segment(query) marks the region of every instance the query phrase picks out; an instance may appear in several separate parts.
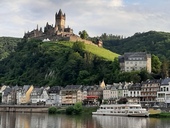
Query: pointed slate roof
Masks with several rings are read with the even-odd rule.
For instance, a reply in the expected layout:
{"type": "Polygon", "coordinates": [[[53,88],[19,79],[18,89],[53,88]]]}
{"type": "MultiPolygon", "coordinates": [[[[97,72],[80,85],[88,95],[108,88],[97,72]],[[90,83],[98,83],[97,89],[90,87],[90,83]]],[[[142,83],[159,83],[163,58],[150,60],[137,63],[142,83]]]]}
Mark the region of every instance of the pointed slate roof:
{"type": "Polygon", "coordinates": [[[61,89],[62,91],[63,87],[59,86],[55,86],[51,87],[48,91],[48,93],[59,93],[61,89]]]}
{"type": "Polygon", "coordinates": [[[68,85],[62,90],[77,90],[82,88],[82,85],[68,85]]]}
{"type": "Polygon", "coordinates": [[[11,93],[12,89],[8,87],[4,90],[4,96],[6,96],[11,93]]]}
{"type": "Polygon", "coordinates": [[[161,85],[169,85],[170,79],[170,78],[166,78],[161,81],[161,85]]]}

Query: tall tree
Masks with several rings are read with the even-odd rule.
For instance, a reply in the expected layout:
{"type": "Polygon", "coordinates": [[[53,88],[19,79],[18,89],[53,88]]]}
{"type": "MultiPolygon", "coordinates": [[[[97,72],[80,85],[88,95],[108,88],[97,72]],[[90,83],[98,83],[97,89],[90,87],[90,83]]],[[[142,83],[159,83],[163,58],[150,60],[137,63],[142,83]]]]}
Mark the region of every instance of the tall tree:
{"type": "Polygon", "coordinates": [[[87,39],[89,36],[86,30],[82,30],[84,31],[79,31],[79,34],[82,39],[87,39]]]}
{"type": "Polygon", "coordinates": [[[165,78],[169,76],[168,71],[169,65],[167,60],[163,60],[162,64],[162,68],[161,75],[162,73],[162,78],[165,78]]]}
{"type": "Polygon", "coordinates": [[[158,57],[159,56],[157,56],[153,54],[152,55],[151,59],[152,71],[153,73],[158,74],[161,72],[161,64],[162,64],[158,57]]]}

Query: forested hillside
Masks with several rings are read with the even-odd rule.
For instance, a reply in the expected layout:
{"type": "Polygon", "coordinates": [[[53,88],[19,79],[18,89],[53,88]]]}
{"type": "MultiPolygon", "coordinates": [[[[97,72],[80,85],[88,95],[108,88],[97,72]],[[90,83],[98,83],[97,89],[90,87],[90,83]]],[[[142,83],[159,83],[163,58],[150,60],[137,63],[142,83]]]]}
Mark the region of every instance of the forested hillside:
{"type": "Polygon", "coordinates": [[[14,52],[14,50],[17,45],[17,42],[18,44],[21,40],[21,38],[17,38],[7,37],[0,37],[0,60],[4,59],[5,58],[12,52],[14,52]]]}
{"type": "MultiPolygon", "coordinates": [[[[12,38],[0,38],[2,40],[0,45],[1,50],[0,55],[1,55],[0,66],[0,84],[14,85],[19,84],[17,85],[32,84],[38,86],[43,86],[48,85],[52,86],[57,85],[65,86],[69,84],[77,84],[90,85],[99,84],[100,81],[105,80],[106,84],[111,84],[114,82],[121,82],[125,81],[130,82],[130,81],[137,82],[145,81],[146,79],[150,79],[157,78],[157,79],[166,77],[170,75],[170,33],[150,31],[145,33],[135,33],[133,37],[124,38],[121,36],[117,36],[104,34],[100,37],[103,41],[104,46],[105,48],[98,47],[95,45],[88,45],[81,42],[43,42],[39,40],[33,40],[25,41],[20,39],[12,38]],[[119,64],[117,59],[114,58],[119,55],[114,53],[122,54],[125,52],[136,52],[134,51],[140,52],[141,51],[145,51],[152,54],[152,74],[148,74],[145,70],[129,72],[121,72],[119,68],[119,64]],[[158,61],[160,57],[161,62],[158,61]],[[106,49],[114,51],[112,52],[106,49]]],[[[92,38],[93,41],[99,37],[95,38],[92,38]]]]}
{"type": "Polygon", "coordinates": [[[31,40],[29,41],[23,41],[19,43],[14,52],[4,59],[0,61],[0,82],[8,85],[12,85],[19,84],[17,85],[31,84],[39,86],[43,86],[48,85],[52,86],[56,85],[60,85],[64,86],[68,84],[81,84],[88,85],[97,84],[104,79],[104,80],[112,84],[113,80],[113,72],[119,67],[114,67],[119,64],[114,64],[114,58],[118,56],[118,54],[113,53],[106,49],[97,47],[98,46],[86,45],[81,42],[44,42],[37,40],[31,40]]]}
{"type": "Polygon", "coordinates": [[[147,32],[141,33],[136,33],[132,36],[127,38],[123,38],[122,36],[118,36],[103,34],[102,35],[100,38],[103,40],[104,46],[105,48],[109,49],[114,52],[121,54],[122,54],[125,52],[140,52],[145,51],[149,53],[157,55],[161,60],[165,59],[170,59],[170,33],[162,32],[151,31],[147,32]]]}

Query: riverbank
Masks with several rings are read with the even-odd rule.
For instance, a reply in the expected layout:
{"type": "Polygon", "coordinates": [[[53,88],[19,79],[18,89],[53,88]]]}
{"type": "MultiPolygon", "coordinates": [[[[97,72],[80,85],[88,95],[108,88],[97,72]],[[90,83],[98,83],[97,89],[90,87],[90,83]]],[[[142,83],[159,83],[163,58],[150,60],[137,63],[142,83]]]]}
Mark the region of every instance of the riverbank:
{"type": "Polygon", "coordinates": [[[47,106],[41,105],[43,106],[39,105],[0,105],[0,112],[14,112],[29,113],[47,113],[48,111],[49,106],[47,106]]]}
{"type": "Polygon", "coordinates": [[[160,112],[162,113],[154,114],[150,114],[149,117],[156,118],[170,118],[170,113],[168,112],[160,112]]]}
{"type": "Polygon", "coordinates": [[[168,111],[163,111],[160,109],[150,109],[148,110],[150,114],[149,117],[154,118],[170,118],[170,112],[168,111]]]}
{"type": "MultiPolygon", "coordinates": [[[[83,105],[82,110],[82,114],[86,114],[91,115],[92,113],[92,112],[96,111],[98,107],[94,106],[88,107],[84,107],[83,105]]],[[[67,107],[57,107],[57,109],[56,113],[59,114],[66,114],[66,111],[67,107]]]]}

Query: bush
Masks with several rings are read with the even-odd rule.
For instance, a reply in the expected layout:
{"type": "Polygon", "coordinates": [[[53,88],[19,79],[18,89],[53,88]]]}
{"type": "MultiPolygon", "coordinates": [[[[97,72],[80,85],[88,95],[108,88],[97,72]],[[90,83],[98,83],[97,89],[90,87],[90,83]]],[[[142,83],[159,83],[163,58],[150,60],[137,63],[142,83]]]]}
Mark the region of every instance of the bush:
{"type": "Polygon", "coordinates": [[[51,114],[56,114],[57,112],[57,108],[55,107],[51,107],[48,109],[48,113],[51,114]]]}
{"type": "Polygon", "coordinates": [[[82,104],[81,102],[77,102],[74,106],[70,106],[66,108],[66,114],[70,115],[74,114],[77,115],[81,114],[83,109],[82,104]]]}
{"type": "Polygon", "coordinates": [[[76,114],[77,115],[82,113],[83,108],[82,107],[82,103],[81,102],[77,102],[74,106],[73,109],[74,107],[74,114],[76,114]]]}
{"type": "Polygon", "coordinates": [[[66,108],[66,114],[68,115],[72,115],[74,110],[73,106],[70,106],[66,108]]]}

